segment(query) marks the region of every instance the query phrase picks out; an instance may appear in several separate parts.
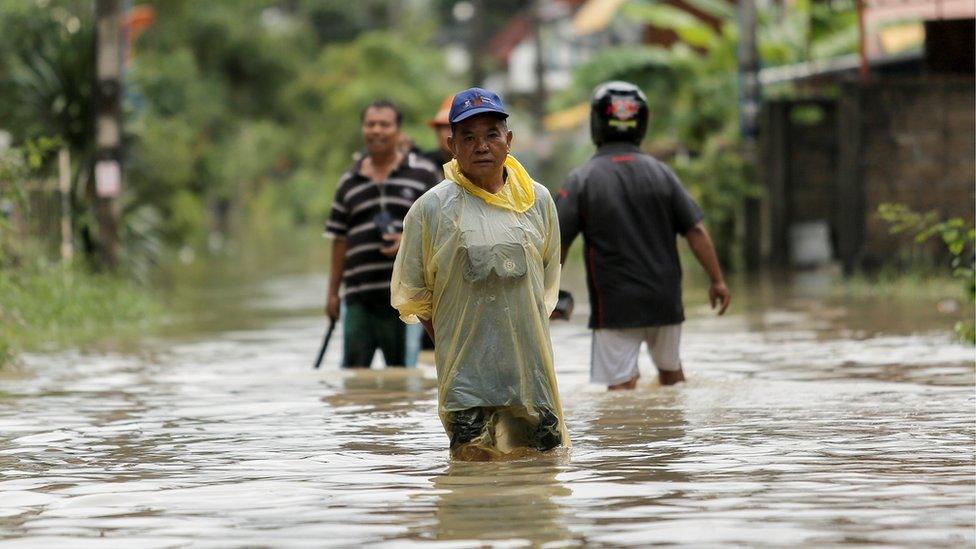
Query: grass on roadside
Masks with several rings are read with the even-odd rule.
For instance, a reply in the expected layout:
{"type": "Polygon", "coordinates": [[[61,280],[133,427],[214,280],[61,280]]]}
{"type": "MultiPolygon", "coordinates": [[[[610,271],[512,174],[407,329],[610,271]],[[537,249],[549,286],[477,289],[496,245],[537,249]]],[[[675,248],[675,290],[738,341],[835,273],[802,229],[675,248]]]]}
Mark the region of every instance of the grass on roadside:
{"type": "Polygon", "coordinates": [[[974,309],[976,305],[959,278],[941,272],[935,273],[924,270],[910,270],[904,271],[885,271],[873,276],[858,274],[844,279],[840,279],[832,286],[832,294],[842,296],[855,296],[882,299],[896,298],[938,302],[937,306],[940,311],[957,319],[954,330],[958,339],[970,343],[976,343],[976,323],[974,323],[974,309]]]}
{"type": "Polygon", "coordinates": [[[889,297],[894,296],[929,300],[954,299],[964,303],[966,296],[959,280],[943,273],[885,271],[875,275],[856,274],[849,277],[837,277],[832,286],[832,292],[836,295],[854,295],[866,297],[889,297]]]}
{"type": "Polygon", "coordinates": [[[162,315],[162,306],[143,289],[128,281],[108,275],[91,274],[78,269],[65,269],[55,266],[0,270],[0,365],[13,360],[19,351],[48,349],[89,343],[102,340],[135,336],[158,323],[162,315]]]}

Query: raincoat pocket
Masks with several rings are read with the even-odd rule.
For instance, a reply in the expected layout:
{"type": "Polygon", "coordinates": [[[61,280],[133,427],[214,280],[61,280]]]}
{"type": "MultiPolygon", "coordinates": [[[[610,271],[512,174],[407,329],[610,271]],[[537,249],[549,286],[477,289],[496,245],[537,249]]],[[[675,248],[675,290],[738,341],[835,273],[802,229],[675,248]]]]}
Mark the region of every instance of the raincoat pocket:
{"type": "Polygon", "coordinates": [[[527,269],[527,262],[525,249],[521,244],[511,243],[503,243],[491,245],[473,245],[465,248],[464,278],[469,282],[478,282],[484,280],[493,273],[500,279],[519,279],[525,276],[527,269]]]}

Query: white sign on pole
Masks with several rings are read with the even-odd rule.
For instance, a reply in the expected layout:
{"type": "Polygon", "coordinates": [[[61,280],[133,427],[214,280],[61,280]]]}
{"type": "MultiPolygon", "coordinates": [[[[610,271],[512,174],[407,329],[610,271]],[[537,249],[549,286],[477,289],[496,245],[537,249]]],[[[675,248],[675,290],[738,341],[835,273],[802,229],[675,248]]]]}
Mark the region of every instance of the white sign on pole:
{"type": "Polygon", "coordinates": [[[97,196],[103,198],[115,198],[119,196],[121,192],[121,171],[120,162],[113,160],[103,160],[97,162],[95,167],[96,189],[97,196]]]}

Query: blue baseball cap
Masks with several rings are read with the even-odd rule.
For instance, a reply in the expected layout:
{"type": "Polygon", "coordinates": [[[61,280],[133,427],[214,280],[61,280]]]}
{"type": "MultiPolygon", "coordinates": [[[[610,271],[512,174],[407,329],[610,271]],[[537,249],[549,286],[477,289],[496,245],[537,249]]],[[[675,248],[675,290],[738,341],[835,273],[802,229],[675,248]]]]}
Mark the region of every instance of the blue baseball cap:
{"type": "Polygon", "coordinates": [[[449,115],[450,124],[455,124],[473,116],[486,113],[495,113],[505,119],[509,116],[500,97],[496,93],[477,87],[473,87],[460,92],[454,96],[449,115]]]}

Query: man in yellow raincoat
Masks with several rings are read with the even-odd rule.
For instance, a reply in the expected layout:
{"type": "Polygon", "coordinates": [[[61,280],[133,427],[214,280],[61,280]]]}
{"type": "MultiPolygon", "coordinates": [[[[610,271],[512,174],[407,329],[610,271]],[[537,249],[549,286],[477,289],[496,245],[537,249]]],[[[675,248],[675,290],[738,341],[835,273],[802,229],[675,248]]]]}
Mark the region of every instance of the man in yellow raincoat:
{"type": "Polygon", "coordinates": [[[548,321],[558,295],[560,240],[556,208],[547,188],[534,181],[509,151],[513,135],[505,123],[508,116],[500,96],[478,87],[456,94],[449,114],[452,131],[449,143],[455,159],[443,165],[446,179],[419,198],[408,212],[392,279],[391,302],[406,323],[421,322],[435,341],[435,357],[439,386],[439,415],[451,441],[451,455],[460,459],[490,459],[524,446],[543,451],[568,444],[554,372],[548,321]]]}

